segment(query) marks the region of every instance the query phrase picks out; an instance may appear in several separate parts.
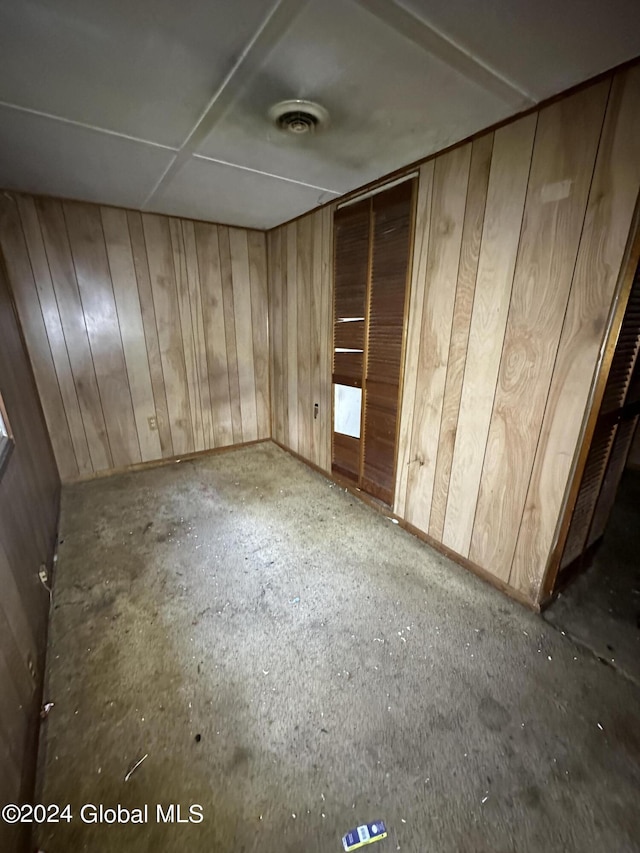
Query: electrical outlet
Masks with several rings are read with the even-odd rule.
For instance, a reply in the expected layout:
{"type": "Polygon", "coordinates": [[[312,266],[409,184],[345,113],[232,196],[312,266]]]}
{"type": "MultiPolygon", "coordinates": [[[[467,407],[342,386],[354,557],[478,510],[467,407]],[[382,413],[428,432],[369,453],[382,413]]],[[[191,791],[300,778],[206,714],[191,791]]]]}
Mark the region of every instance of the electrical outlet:
{"type": "Polygon", "coordinates": [[[148,421],[149,429],[153,431],[157,431],[158,429],[158,425],[157,416],[150,416],[149,418],[148,416],[148,421]]]}

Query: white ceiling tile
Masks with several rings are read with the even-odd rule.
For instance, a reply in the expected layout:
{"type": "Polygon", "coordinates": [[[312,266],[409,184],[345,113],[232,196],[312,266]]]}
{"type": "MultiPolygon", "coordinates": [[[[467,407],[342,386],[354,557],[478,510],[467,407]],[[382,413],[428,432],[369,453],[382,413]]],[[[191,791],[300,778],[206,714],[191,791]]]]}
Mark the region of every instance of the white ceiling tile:
{"type": "Polygon", "coordinates": [[[212,0],[37,0],[0,0],[0,100],[171,146],[180,146],[244,47],[276,1],[248,0],[233,4],[212,0]]]}
{"type": "Polygon", "coordinates": [[[24,108],[20,111],[0,105],[0,184],[9,188],[130,206],[143,206],[173,160],[172,152],[140,141],[145,140],[177,148],[190,139],[147,206],[153,210],[267,228],[318,205],[318,201],[352,189],[435,152],[519,111],[528,102],[550,96],[640,53],[640,5],[637,0],[490,0],[478,4],[462,0],[178,0],[0,0],[0,100],[24,108]],[[328,130],[309,137],[286,136],[271,126],[266,113],[274,102],[292,98],[319,100],[332,114],[328,130]],[[71,124],[32,114],[28,110],[60,116],[71,124]],[[117,135],[100,133],[72,122],[108,129],[117,135]],[[193,146],[211,160],[191,158],[193,146]],[[225,79],[226,87],[214,104],[212,98],[225,79]]]}
{"type": "Polygon", "coordinates": [[[131,207],[140,207],[175,155],[173,151],[5,107],[0,107],[0,187],[30,192],[131,207]]]}
{"type": "Polygon", "coordinates": [[[210,157],[244,165],[343,192],[432,153],[515,112],[522,104],[522,95],[513,91],[510,100],[489,91],[398,33],[368,11],[349,0],[326,0],[309,4],[297,17],[257,74],[241,92],[198,150],[210,157]],[[304,137],[288,136],[272,126],[267,117],[268,108],[277,101],[294,98],[315,99],[328,109],[331,117],[328,130],[304,137]]]}
{"type": "Polygon", "coordinates": [[[467,0],[397,0],[398,4],[409,10],[444,34],[468,52],[542,100],[640,54],[640,3],[636,0],[506,0],[470,4],[467,0]]]}
{"type": "Polygon", "coordinates": [[[193,156],[161,189],[147,207],[152,210],[190,218],[202,219],[227,224],[264,229],[272,227],[309,210],[331,199],[333,195],[316,189],[247,170],[242,170],[193,156]]]}

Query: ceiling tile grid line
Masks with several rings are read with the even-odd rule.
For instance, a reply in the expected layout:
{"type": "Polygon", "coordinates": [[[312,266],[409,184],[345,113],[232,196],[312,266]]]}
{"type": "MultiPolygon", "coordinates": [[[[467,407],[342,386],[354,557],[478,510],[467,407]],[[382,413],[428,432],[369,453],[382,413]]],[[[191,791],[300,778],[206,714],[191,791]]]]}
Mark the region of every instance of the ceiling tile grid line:
{"type": "Polygon", "coordinates": [[[288,183],[295,184],[338,196],[342,194],[342,190],[328,188],[302,181],[286,177],[280,175],[238,164],[196,153],[193,154],[194,159],[202,160],[256,174],[272,178],[288,183]]]}
{"type": "Polygon", "coordinates": [[[464,0],[236,0],[232,3],[110,0],[0,0],[0,187],[9,190],[64,197],[248,227],[271,228],[446,149],[537,104],[637,57],[640,53],[640,7],[635,0],[536,0],[489,0],[477,5],[464,0]],[[305,134],[286,133],[271,112],[276,103],[297,100],[315,101],[329,114],[326,123],[305,134]]]}
{"type": "Polygon", "coordinates": [[[69,125],[139,143],[153,147],[169,151],[178,152],[177,148],[157,142],[106,128],[78,121],[61,116],[30,108],[0,100],[0,106],[13,110],[69,125]]]}
{"type": "Polygon", "coordinates": [[[252,58],[254,66],[267,55],[289,27],[298,13],[310,0],[277,0],[258,29],[253,35],[203,111],[183,143],[175,157],[143,203],[145,210],[166,182],[170,182],[172,178],[188,161],[195,147],[211,130],[214,125],[227,108],[230,101],[230,89],[240,87],[255,71],[254,67],[249,66],[248,60],[252,58]]]}
{"type": "Polygon", "coordinates": [[[470,80],[494,91],[498,96],[507,97],[516,95],[523,99],[522,107],[535,105],[536,100],[532,93],[521,86],[443,33],[430,22],[415,15],[406,7],[391,0],[354,0],[360,5],[395,30],[425,50],[436,55],[470,80]]]}

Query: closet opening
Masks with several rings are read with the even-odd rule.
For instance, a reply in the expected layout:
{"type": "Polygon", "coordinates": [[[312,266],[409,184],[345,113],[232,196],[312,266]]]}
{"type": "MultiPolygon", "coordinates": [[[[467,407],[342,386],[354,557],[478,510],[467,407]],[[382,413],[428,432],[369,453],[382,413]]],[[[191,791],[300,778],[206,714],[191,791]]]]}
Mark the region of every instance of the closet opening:
{"type": "Polygon", "coordinates": [[[405,340],[407,296],[417,179],[411,179],[362,200],[338,209],[334,217],[334,314],[332,472],[345,478],[370,495],[388,505],[393,504],[396,467],[398,425],[405,340]]]}

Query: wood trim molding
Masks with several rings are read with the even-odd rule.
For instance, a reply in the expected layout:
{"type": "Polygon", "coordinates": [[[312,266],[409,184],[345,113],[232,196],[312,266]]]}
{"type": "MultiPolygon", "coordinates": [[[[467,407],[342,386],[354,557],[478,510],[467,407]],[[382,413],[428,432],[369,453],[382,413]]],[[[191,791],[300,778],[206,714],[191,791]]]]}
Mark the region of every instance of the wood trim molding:
{"type": "Polygon", "coordinates": [[[540,594],[540,599],[546,607],[554,594],[561,561],[568,534],[572,516],[592,441],[600,408],[637,267],[640,261],[640,195],[637,201],[627,246],[604,340],[599,364],[596,371],[579,446],[564,505],[561,513],[554,545],[543,577],[540,594]]]}
{"type": "Polygon", "coordinates": [[[414,252],[417,217],[418,196],[420,176],[417,172],[411,179],[413,181],[411,201],[409,239],[409,252],[405,283],[404,308],[398,393],[393,473],[393,496],[390,504],[393,509],[396,503],[398,480],[398,462],[400,451],[400,445],[402,418],[402,407],[404,390],[409,321],[409,313],[411,298],[411,284],[413,280],[413,271],[415,256],[414,252]]]}
{"type": "Polygon", "coordinates": [[[521,592],[503,581],[470,560],[458,554],[395,514],[390,507],[359,489],[350,481],[332,472],[331,474],[317,466],[283,444],[272,439],[272,443],[326,479],[335,483],[384,516],[397,522],[399,526],[425,543],[439,553],[471,572],[490,585],[527,608],[535,612],[540,612],[540,604],[530,600],[521,592]]]}
{"type": "Polygon", "coordinates": [[[220,447],[191,452],[177,456],[148,461],[131,465],[99,471],[65,480],[65,485],[74,484],[91,481],[97,479],[102,479],[121,474],[146,470],[194,460],[272,441],[270,437],[220,447]]]}

